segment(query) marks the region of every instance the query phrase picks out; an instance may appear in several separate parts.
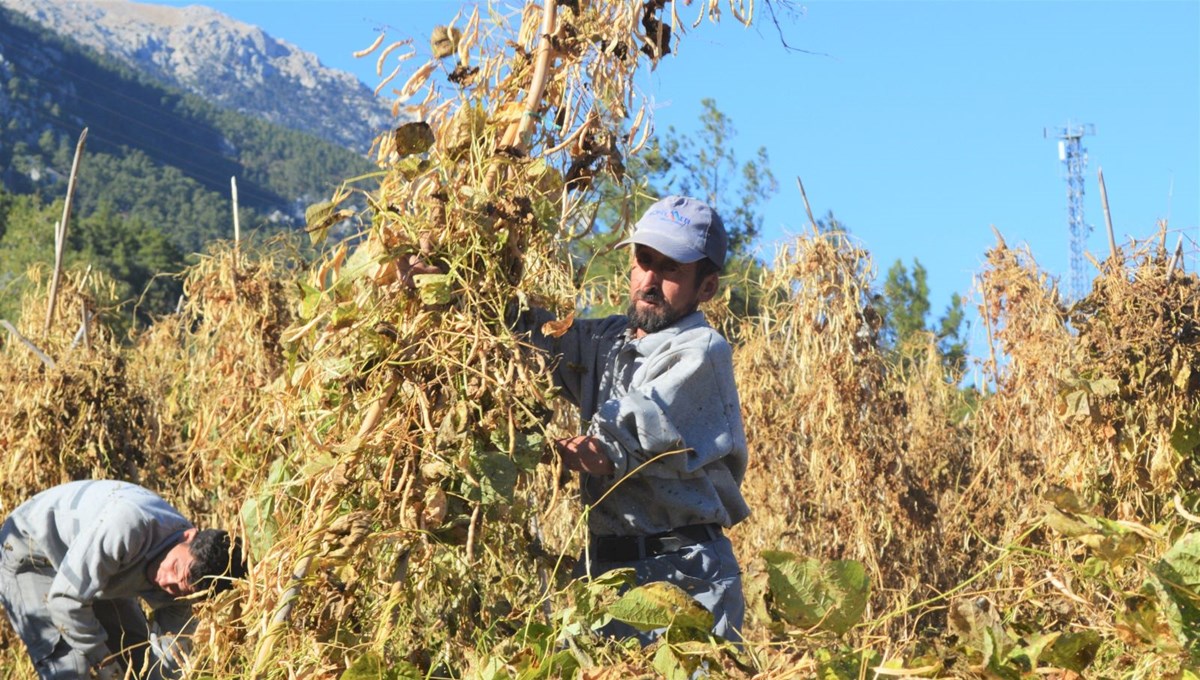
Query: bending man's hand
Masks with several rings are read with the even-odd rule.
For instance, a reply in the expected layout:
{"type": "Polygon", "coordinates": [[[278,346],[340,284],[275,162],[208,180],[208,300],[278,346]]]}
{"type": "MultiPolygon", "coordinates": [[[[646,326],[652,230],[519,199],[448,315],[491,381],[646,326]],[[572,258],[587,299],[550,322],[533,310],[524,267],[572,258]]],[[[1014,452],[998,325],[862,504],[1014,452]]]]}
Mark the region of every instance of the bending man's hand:
{"type": "Polygon", "coordinates": [[[571,470],[601,476],[612,474],[616,467],[604,452],[598,439],[584,435],[554,441],[554,447],[565,467],[571,470]]]}

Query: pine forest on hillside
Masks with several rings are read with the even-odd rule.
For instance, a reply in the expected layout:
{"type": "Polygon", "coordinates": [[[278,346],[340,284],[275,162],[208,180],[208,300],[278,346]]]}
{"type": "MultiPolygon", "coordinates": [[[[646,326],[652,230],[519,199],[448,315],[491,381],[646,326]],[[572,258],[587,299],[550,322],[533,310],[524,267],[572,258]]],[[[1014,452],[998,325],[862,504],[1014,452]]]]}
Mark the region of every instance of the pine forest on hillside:
{"type": "MultiPolygon", "coordinates": [[[[157,272],[180,273],[191,254],[200,253],[213,241],[233,237],[230,179],[237,177],[241,226],[246,236],[264,237],[302,225],[304,207],[329,196],[342,180],[371,171],[371,165],[353,153],[307,135],[215,107],[194,96],[163,88],[126,66],[42,29],[9,9],[0,6],[0,208],[0,317],[13,315],[26,282],[22,275],[31,263],[42,260],[53,246],[52,230],[43,228],[61,214],[76,143],[82,129],[88,128],[87,152],[73,210],[86,229],[74,233],[71,253],[88,252],[88,262],[114,278],[121,289],[117,302],[135,299],[157,272]]],[[[171,311],[178,300],[178,282],[159,282],[140,308],[141,315],[171,311]]],[[[111,316],[129,319],[132,311],[125,305],[111,316]]]]}
{"type": "MultiPolygon", "coordinates": [[[[113,278],[76,260],[51,301],[48,269],[31,267],[14,326],[0,341],[0,502],[5,512],[39,489],[73,478],[127,478],[157,490],[202,525],[231,527],[249,543],[251,577],[197,609],[200,624],[189,663],[192,678],[763,678],[1197,678],[1200,658],[1200,278],[1183,270],[1158,234],[1102,256],[1102,272],[1083,299],[1069,305],[1031,254],[996,237],[975,291],[987,336],[986,356],[965,358],[954,341],[955,304],[939,329],[897,322],[924,273],[895,271],[893,306],[878,303],[870,255],[830,215],[763,263],[741,263],[705,313],[734,343],[734,363],[752,457],[744,490],[754,514],[729,532],[744,568],[748,613],[743,648],[712,640],[705,611],[678,588],[636,588],[620,594],[620,578],[572,581],[569,568],[585,537],[575,489],[541,461],[549,440],[575,434],[570,408],[555,398],[546,363],[505,321],[514,305],[556,309],[565,328],[578,306],[601,308],[627,294],[619,264],[596,254],[620,238],[622,206],[644,206],[653,154],[687,153],[651,138],[648,105],[631,80],[712,20],[769,21],[770,4],[749,0],[682,3],[527,2],[517,24],[495,26],[478,10],[434,31],[434,60],[406,68],[392,85],[415,118],[377,140],[378,185],[348,182],[307,210],[307,232],[321,254],[311,261],[287,240],[216,244],[185,271],[178,308],[151,318],[128,336],[101,322],[79,335],[80,321],[112,295],[113,278]],[[669,632],[645,650],[602,640],[590,632],[612,617],[669,632]],[[983,392],[959,388],[966,361],[980,368],[988,386],[983,392]],[[443,273],[410,275],[412,255],[437,265],[443,273]]],[[[20,646],[6,627],[0,635],[0,679],[32,678],[20,646]]],[[[413,49],[381,38],[363,52],[390,68],[413,49]]],[[[33,220],[58,220],[51,210],[8,199],[33,220]]]]}

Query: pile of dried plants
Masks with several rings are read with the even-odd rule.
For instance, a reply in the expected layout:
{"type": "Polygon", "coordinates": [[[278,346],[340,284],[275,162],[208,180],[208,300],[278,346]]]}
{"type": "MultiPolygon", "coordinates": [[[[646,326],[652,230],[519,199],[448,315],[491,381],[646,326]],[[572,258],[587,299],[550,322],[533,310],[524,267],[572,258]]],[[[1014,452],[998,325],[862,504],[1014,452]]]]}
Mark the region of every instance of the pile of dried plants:
{"type": "MultiPolygon", "coordinates": [[[[245,252],[239,244],[217,247],[187,272],[180,310],[121,343],[95,321],[80,343],[74,336],[104,283],[83,273],[69,275],[58,293],[59,322],[41,330],[49,287],[35,288],[0,351],[0,449],[6,452],[0,498],[6,511],[41,488],[73,478],[114,476],[154,487],[204,525],[231,526],[250,546],[251,578],[198,609],[192,678],[466,677],[501,678],[688,676],[702,662],[713,677],[983,677],[1062,676],[1193,677],[1198,654],[1200,371],[1199,283],[1154,243],[1110,258],[1087,298],[1068,306],[1029,254],[996,244],[976,290],[988,338],[982,389],[963,389],[938,359],[935,344],[899,357],[882,346],[868,254],[845,234],[812,232],[787,245],[755,281],[761,312],[742,318],[717,304],[708,312],[737,335],[736,367],[753,463],[744,488],[755,515],[731,532],[746,570],[750,617],[742,651],[682,633],[646,652],[603,642],[587,631],[618,608],[616,584],[572,582],[566,574],[581,533],[573,494],[540,459],[572,420],[549,382],[547,361],[510,330],[511,314],[529,304],[560,310],[564,330],[578,302],[596,293],[575,287],[566,246],[590,214],[591,181],[602,173],[621,181],[626,160],[653,132],[633,75],[675,49],[680,35],[724,10],[748,23],[755,2],[694,2],[543,1],[507,18],[476,11],[434,31],[431,60],[411,69],[412,44],[379,40],[363,52],[412,120],[377,140],[378,175],[353,180],[308,214],[310,236],[324,254],[308,265],[283,241],[245,252]]],[[[7,630],[0,677],[31,677],[7,630]]],[[[669,597],[649,613],[686,619],[687,603],[669,597]]]]}

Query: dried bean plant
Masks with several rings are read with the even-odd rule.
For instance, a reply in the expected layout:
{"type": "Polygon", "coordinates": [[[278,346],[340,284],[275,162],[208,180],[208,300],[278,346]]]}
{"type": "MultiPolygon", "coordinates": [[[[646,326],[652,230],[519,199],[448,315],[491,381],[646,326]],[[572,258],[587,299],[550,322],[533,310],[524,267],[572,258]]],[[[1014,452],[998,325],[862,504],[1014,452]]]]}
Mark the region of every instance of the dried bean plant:
{"type": "MultiPolygon", "coordinates": [[[[102,277],[75,271],[60,286],[58,322],[41,331],[48,287],[33,286],[21,318],[0,344],[0,502],[6,512],[41,488],[76,477],[122,477],[156,489],[204,525],[230,527],[247,542],[251,576],[232,591],[199,606],[189,678],[686,677],[701,660],[712,677],[1196,677],[1200,640],[1200,496],[1195,492],[1200,451],[1200,283],[1154,240],[1110,255],[1087,297],[1069,306],[1029,252],[997,242],[974,290],[987,340],[978,389],[943,367],[934,342],[900,356],[882,344],[869,255],[847,234],[812,232],[785,246],[761,277],[738,282],[761,302],[751,317],[712,303],[709,316],[737,340],[735,363],[753,461],[744,487],[754,515],[731,532],[746,572],[749,641],[742,651],[689,642],[636,651],[581,635],[615,595],[566,576],[582,534],[572,492],[542,460],[548,439],[570,430],[570,413],[555,397],[546,362],[509,329],[513,313],[530,304],[560,311],[548,333],[566,329],[579,300],[611,299],[611,291],[576,288],[566,246],[591,222],[592,182],[601,173],[621,180],[626,160],[652,136],[652,118],[633,81],[638,69],[675,51],[682,33],[725,11],[748,23],[754,2],[543,1],[513,11],[477,10],[435,30],[429,52],[382,36],[360,54],[376,61],[381,91],[409,121],[378,138],[376,175],[353,179],[306,215],[320,258],[308,264],[283,240],[254,249],[217,245],[186,273],[184,303],[130,340],[113,338],[100,318],[76,341],[82,315],[108,304],[102,277]],[[780,550],[814,561],[781,590],[780,550]],[[856,574],[862,568],[862,612],[848,613],[855,595],[831,574],[856,574]]],[[[31,678],[31,671],[7,627],[0,638],[0,678],[31,678]]]]}

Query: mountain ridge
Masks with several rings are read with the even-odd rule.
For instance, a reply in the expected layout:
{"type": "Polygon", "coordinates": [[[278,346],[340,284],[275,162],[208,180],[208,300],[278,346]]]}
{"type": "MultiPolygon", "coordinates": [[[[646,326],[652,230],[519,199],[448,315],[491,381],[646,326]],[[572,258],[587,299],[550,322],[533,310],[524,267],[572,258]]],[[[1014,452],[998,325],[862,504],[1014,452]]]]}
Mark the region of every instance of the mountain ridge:
{"type": "Polygon", "coordinates": [[[141,219],[165,234],[184,252],[198,252],[212,239],[230,236],[230,177],[238,180],[243,225],[260,224],[270,231],[302,224],[305,206],[326,199],[344,179],[362,175],[373,167],[365,158],[339,145],[257,118],[220,108],[198,97],[160,84],[141,71],[51,30],[0,4],[0,189],[16,195],[38,195],[51,199],[63,196],[76,140],[84,127],[90,130],[76,197],[81,216],[109,207],[114,215],[141,219]]]}
{"type": "Polygon", "coordinates": [[[121,0],[0,0],[0,4],[63,36],[131,66],[167,86],[195,94],[219,106],[311,134],[362,154],[368,150],[374,138],[393,123],[389,107],[352,74],[323,66],[315,55],[274,37],[255,26],[238,21],[214,9],[198,5],[179,8],[121,0]]]}

